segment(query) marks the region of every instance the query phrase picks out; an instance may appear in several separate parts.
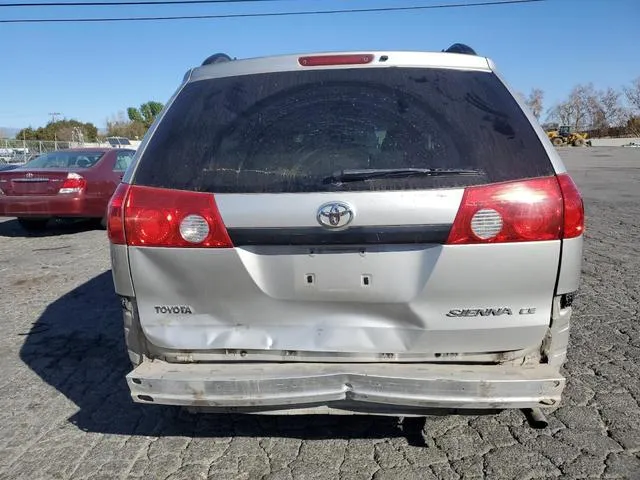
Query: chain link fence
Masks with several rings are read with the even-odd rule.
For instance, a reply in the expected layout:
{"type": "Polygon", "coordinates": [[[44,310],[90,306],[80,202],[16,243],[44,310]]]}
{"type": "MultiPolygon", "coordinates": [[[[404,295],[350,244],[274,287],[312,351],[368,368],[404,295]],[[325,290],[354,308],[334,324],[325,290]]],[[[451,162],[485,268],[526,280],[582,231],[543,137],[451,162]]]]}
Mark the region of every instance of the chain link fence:
{"type": "Polygon", "coordinates": [[[53,141],[22,140],[14,139],[0,139],[0,163],[15,164],[21,164],[26,162],[35,156],[57,150],[81,146],[73,142],[53,141]]]}
{"type": "Polygon", "coordinates": [[[95,147],[103,147],[137,148],[140,142],[117,137],[110,137],[101,142],[97,142],[89,143],[85,142],[53,141],[24,140],[16,139],[0,139],[0,165],[5,164],[22,164],[39,155],[53,151],[70,148],[95,147]]]}

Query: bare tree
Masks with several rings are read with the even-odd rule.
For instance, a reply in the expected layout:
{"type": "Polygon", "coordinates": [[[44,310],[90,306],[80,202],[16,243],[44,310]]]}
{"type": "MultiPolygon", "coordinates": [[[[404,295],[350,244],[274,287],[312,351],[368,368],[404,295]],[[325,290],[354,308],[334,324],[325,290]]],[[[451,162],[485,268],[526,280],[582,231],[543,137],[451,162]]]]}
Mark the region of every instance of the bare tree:
{"type": "Polygon", "coordinates": [[[524,100],[525,104],[529,107],[535,117],[539,120],[543,110],[543,105],[544,93],[541,89],[537,88],[533,88],[529,94],[524,100]]]}
{"type": "Polygon", "coordinates": [[[633,80],[630,86],[624,89],[625,95],[631,107],[634,111],[634,113],[640,113],[640,77],[633,80]]]}
{"type": "Polygon", "coordinates": [[[624,88],[624,92],[629,106],[629,113],[626,127],[627,133],[636,136],[640,136],[640,77],[635,78],[629,86],[624,88]]]}
{"type": "Polygon", "coordinates": [[[569,98],[574,107],[574,123],[571,125],[577,130],[581,130],[590,127],[593,121],[594,115],[598,107],[597,94],[593,85],[590,82],[589,84],[576,86],[572,91],[569,98]]]}
{"type": "Polygon", "coordinates": [[[566,100],[554,106],[549,113],[549,120],[554,121],[562,125],[568,125],[578,130],[585,127],[588,122],[589,112],[589,97],[592,93],[593,89],[592,85],[578,85],[572,89],[566,100]]]}
{"type": "Polygon", "coordinates": [[[598,97],[598,106],[597,110],[602,119],[603,123],[608,127],[618,127],[622,126],[627,122],[629,115],[627,108],[622,104],[621,97],[621,93],[610,87],[607,90],[599,92],[598,97]]]}
{"type": "Polygon", "coordinates": [[[555,105],[549,110],[547,120],[548,124],[564,125],[568,125],[574,115],[571,109],[571,105],[566,101],[559,103],[555,105]]]}
{"type": "Polygon", "coordinates": [[[637,117],[632,117],[627,121],[626,128],[626,132],[631,135],[636,137],[640,137],[640,117],[636,116],[637,117]]]}
{"type": "Polygon", "coordinates": [[[624,97],[622,92],[610,87],[604,90],[596,90],[592,84],[581,84],[574,87],[567,98],[550,109],[547,120],[562,125],[568,125],[576,130],[592,130],[595,135],[620,135],[615,131],[625,130],[629,132],[636,131],[640,121],[640,76],[624,89],[624,97]],[[628,107],[623,101],[626,96],[628,107]]]}
{"type": "Polygon", "coordinates": [[[621,126],[627,119],[626,110],[622,104],[620,92],[610,88],[604,91],[597,91],[591,83],[574,87],[566,100],[553,107],[549,114],[549,119],[557,122],[562,125],[568,125],[577,130],[582,130],[587,128],[603,130],[613,126],[621,126]]]}

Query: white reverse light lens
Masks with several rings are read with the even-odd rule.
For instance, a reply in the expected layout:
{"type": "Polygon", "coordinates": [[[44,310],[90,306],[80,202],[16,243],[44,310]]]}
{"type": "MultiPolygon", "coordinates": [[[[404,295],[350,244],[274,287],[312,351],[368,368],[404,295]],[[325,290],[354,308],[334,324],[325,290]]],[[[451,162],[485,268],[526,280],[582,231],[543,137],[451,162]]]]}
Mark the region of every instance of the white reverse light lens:
{"type": "Polygon", "coordinates": [[[206,219],[199,215],[189,215],[184,218],[180,224],[179,230],[182,237],[185,241],[192,243],[201,243],[206,239],[210,232],[210,228],[206,219]]]}
{"type": "Polygon", "coordinates": [[[496,210],[490,209],[481,209],[472,216],[471,223],[471,229],[477,237],[483,240],[487,240],[496,236],[501,230],[503,226],[502,216],[496,210]]]}

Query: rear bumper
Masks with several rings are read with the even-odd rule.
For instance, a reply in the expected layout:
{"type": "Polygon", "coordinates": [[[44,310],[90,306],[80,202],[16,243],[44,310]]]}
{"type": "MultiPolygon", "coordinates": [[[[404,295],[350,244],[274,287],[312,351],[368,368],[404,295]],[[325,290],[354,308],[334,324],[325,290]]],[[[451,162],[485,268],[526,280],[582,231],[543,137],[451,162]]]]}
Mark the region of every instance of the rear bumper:
{"type": "Polygon", "coordinates": [[[92,201],[85,196],[66,195],[18,196],[0,195],[0,216],[15,217],[72,217],[93,216],[96,212],[92,201]]]}
{"type": "Polygon", "coordinates": [[[215,410],[260,413],[267,411],[286,411],[320,406],[379,414],[440,408],[473,409],[530,408],[558,404],[566,381],[553,366],[543,365],[520,367],[497,365],[370,364],[266,363],[172,364],[160,361],[145,361],[126,376],[133,400],[137,402],[202,407],[215,410]]]}

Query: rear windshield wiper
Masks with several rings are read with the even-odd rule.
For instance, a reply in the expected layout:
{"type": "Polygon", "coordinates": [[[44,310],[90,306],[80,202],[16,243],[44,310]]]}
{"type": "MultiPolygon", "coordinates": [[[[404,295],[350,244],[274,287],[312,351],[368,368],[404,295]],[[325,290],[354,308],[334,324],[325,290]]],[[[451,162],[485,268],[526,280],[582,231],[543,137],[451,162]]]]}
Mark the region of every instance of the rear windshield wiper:
{"type": "Polygon", "coordinates": [[[417,176],[456,176],[461,175],[474,176],[478,176],[486,174],[482,170],[476,169],[462,169],[430,168],[397,168],[395,169],[346,169],[341,171],[335,172],[330,176],[323,179],[324,184],[362,181],[374,179],[397,178],[403,178],[417,176]]]}

